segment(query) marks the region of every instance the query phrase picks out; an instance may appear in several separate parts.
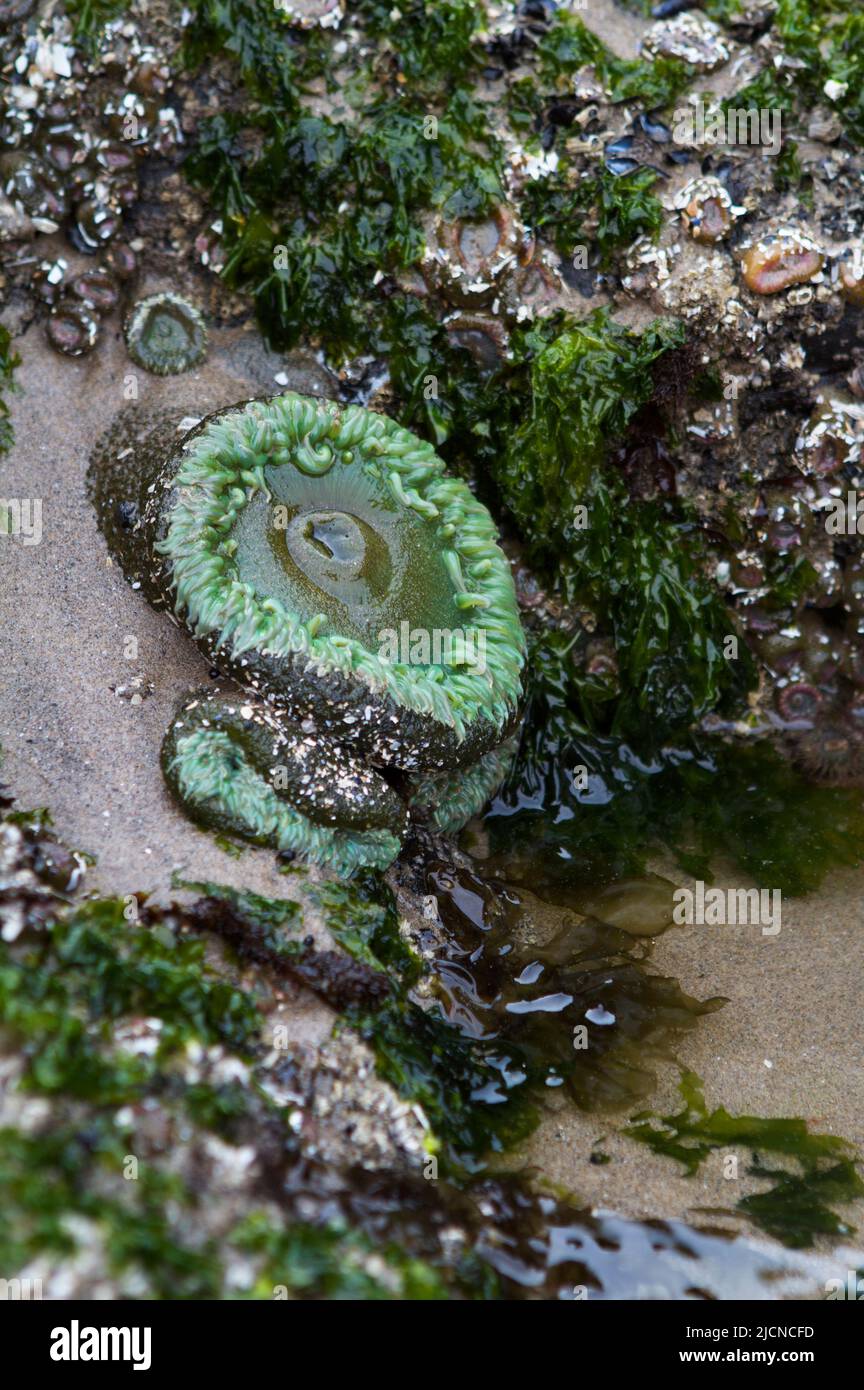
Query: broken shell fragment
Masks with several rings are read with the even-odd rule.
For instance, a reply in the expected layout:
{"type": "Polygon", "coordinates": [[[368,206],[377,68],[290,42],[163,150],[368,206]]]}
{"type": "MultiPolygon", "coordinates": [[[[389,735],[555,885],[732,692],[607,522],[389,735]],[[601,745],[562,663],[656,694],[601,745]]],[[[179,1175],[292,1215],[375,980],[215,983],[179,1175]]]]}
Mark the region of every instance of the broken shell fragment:
{"type": "Polygon", "coordinates": [[[728,61],[732,52],[732,47],[722,29],[710,19],[695,13],[687,12],[672,19],[655,23],[649,30],[642,43],[642,53],[651,58],[670,58],[684,61],[701,72],[710,72],[728,61]]]}

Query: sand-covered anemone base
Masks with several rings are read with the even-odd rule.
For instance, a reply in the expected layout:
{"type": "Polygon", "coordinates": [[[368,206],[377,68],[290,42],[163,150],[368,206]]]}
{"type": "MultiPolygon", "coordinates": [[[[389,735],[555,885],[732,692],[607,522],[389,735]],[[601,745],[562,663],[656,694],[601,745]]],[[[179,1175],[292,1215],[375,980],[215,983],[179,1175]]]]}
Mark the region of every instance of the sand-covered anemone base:
{"type": "Polygon", "coordinates": [[[242,702],[203,691],[183,701],[162,745],[162,767],[168,786],[190,816],[202,828],[298,857],[345,875],[360,867],[386,868],[398,855],[411,817],[448,833],[456,833],[480,810],[499,787],[511,763],[517,741],[511,738],[468,770],[403,779],[402,795],[392,788],[378,770],[365,766],[350,748],[306,735],[301,729],[277,723],[264,702],[242,702]]]}

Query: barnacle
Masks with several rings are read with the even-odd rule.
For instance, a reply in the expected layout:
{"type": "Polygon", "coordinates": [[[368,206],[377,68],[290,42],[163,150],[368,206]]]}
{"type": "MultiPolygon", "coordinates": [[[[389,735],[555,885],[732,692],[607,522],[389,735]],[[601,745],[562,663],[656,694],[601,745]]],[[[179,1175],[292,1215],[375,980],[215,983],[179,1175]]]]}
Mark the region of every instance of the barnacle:
{"type": "Polygon", "coordinates": [[[489,215],[478,219],[436,220],[430,230],[428,246],[420,268],[430,287],[439,290],[450,303],[467,308],[485,306],[493,301],[505,276],[531,254],[523,227],[510,207],[502,203],[494,208],[489,215]]]}
{"type": "Polygon", "coordinates": [[[692,180],[680,191],[675,200],[675,206],[681,213],[682,220],[694,240],[703,243],[714,243],[726,237],[734,225],[735,220],[744,214],[745,208],[736,206],[721,181],[711,175],[692,180]]]}
{"type": "Polygon", "coordinates": [[[799,434],[795,446],[796,464],[806,476],[827,477],[860,464],[862,443],[864,439],[864,407],[836,400],[821,401],[813,415],[799,434]]]}
{"type": "Polygon", "coordinates": [[[178,447],[156,448],[136,461],[135,502],[116,526],[117,484],[96,491],[104,529],[129,574],[140,577],[152,602],[170,607],[209,658],[250,693],[248,702],[185,701],[166,740],[162,762],[169,784],[192,816],[201,822],[345,871],[359,863],[383,865],[393,860],[411,816],[451,830],[479,810],[505,774],[520,695],[524,645],[510,572],[489,514],[461,480],[448,477],[432,446],[371,410],[288,394],[229,408],[199,423],[178,447]]]}
{"type": "Polygon", "coordinates": [[[201,362],[206,355],[207,333],[203,319],[197,309],[179,295],[168,292],[154,295],[138,302],[131,311],[125,329],[127,348],[132,359],[145,370],[158,375],[173,375],[187,370],[201,362]]]}
{"type": "Polygon", "coordinates": [[[649,30],[642,44],[643,53],[652,58],[662,57],[684,61],[700,72],[710,72],[728,61],[732,52],[732,47],[722,28],[704,15],[688,12],[669,19],[656,22],[649,30]]]}

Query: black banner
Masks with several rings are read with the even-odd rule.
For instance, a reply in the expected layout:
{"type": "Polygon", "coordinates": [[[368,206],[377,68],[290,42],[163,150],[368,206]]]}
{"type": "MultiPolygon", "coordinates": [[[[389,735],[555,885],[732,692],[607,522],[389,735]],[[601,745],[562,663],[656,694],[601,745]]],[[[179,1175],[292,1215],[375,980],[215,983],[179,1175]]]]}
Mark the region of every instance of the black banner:
{"type": "MultiPolygon", "coordinates": [[[[541,1324],[565,1337],[582,1373],[594,1364],[618,1373],[625,1367],[663,1371],[673,1367],[759,1365],[771,1371],[791,1365],[825,1370],[850,1360],[861,1324],[836,1304],[857,1299],[826,1296],[825,1300],[785,1302],[572,1302],[544,1312],[529,1303],[518,1310],[507,1304],[506,1322],[497,1323],[503,1306],[465,1302],[451,1312],[416,1305],[285,1302],[165,1303],[77,1303],[12,1301],[0,1303],[0,1324],[6,1350],[18,1352],[24,1367],[63,1383],[70,1376],[92,1377],[102,1371],[147,1375],[249,1374],[268,1365],[270,1375],[282,1368],[288,1376],[302,1354],[305,1376],[315,1355],[322,1355],[320,1373],[331,1379],[343,1355],[347,1369],[354,1370],[365,1346],[370,1376],[382,1362],[382,1335],[394,1336],[392,1374],[398,1370],[407,1318],[417,1318],[417,1333],[440,1337],[443,1321],[454,1315],[460,1337],[459,1367],[464,1374],[463,1352],[474,1338],[485,1370],[495,1361],[495,1327],[501,1327],[500,1351],[507,1351],[521,1326],[529,1334],[541,1324]],[[333,1329],[356,1328],[357,1337],[333,1338],[333,1329]]],[[[398,1377],[411,1373],[406,1363],[398,1377]]]]}

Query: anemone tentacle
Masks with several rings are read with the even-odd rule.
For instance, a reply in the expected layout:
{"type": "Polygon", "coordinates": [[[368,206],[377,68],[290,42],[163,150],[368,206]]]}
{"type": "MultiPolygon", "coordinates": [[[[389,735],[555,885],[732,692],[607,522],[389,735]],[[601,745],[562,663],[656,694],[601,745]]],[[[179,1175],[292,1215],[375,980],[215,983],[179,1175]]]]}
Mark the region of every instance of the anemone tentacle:
{"type": "Polygon", "coordinates": [[[407,825],[407,810],[379,775],[358,763],[348,750],[324,745],[296,730],[276,724],[266,706],[214,698],[210,692],[202,693],[182,703],[163,743],[162,766],[168,786],[193,819],[204,828],[230,834],[284,853],[294,853],[344,874],[362,865],[384,868],[397,856],[407,825]]]}
{"type": "Polygon", "coordinates": [[[345,407],[288,393],[267,401],[255,401],[219,416],[190,439],[172,481],[176,494],[165,537],[156,546],[168,564],[176,611],[198,637],[210,637],[214,652],[226,651],[232,659],[258,648],[273,657],[303,657],[319,676],[335,671],[360,676],[372,693],[386,692],[396,704],[450,725],[461,739],[471,721],[482,716],[500,728],[519,701],[524,644],[514,601],[509,565],[499,548],[493,519],[461,480],[444,476],[444,465],[430,445],[385,417],[356,406],[345,407]],[[360,476],[374,504],[410,511],[434,533],[435,542],[454,587],[452,628],[478,616],[487,651],[483,675],[451,670],[443,687],[426,666],[387,662],[359,638],[328,630],[313,632],[277,598],[236,588],[238,558],[217,550],[214,527],[233,528],[257,495],[272,503],[276,469],[268,462],[274,441],[289,465],[308,475],[309,450],[318,451],[329,440],[331,462],[313,476],[324,481],[323,496],[337,506],[345,472],[360,476]],[[202,553],[218,559],[217,570],[202,564],[202,553]],[[347,448],[353,453],[350,464],[342,458],[347,448]],[[466,568],[471,574],[470,588],[463,577],[466,568]]]}
{"type": "Polygon", "coordinates": [[[497,747],[490,750],[472,766],[463,770],[426,774],[413,780],[408,800],[410,808],[431,806],[431,817],[436,827],[445,833],[455,834],[483,809],[501,787],[513,763],[518,748],[519,738],[514,735],[497,747]]]}

